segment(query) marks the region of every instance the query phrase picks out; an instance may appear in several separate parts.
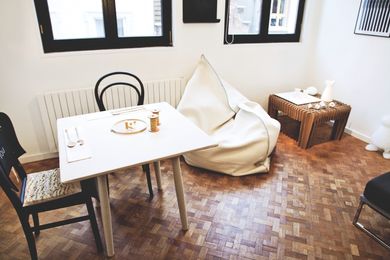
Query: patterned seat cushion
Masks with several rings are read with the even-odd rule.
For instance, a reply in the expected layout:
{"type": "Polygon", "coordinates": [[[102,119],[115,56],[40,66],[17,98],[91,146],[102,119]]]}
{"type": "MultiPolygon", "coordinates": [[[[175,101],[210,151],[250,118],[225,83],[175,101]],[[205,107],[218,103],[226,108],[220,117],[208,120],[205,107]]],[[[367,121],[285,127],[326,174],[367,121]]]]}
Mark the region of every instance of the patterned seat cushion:
{"type": "Polygon", "coordinates": [[[71,195],[77,193],[81,191],[80,183],[79,182],[67,184],[60,183],[60,170],[57,168],[50,170],[28,174],[26,186],[23,206],[27,206],[52,200],[71,195]]]}

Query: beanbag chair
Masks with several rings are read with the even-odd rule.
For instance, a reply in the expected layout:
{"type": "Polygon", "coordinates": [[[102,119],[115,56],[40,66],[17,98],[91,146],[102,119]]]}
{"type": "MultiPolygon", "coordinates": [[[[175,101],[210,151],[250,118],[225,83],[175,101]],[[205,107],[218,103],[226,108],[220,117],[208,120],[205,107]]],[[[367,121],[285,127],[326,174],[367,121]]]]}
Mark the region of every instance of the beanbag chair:
{"type": "Polygon", "coordinates": [[[270,155],[276,144],[280,129],[280,123],[268,115],[260,105],[254,102],[250,101],[232,86],[220,78],[205,57],[203,55],[196,69],[186,87],[177,109],[181,113],[189,119],[214,139],[219,146],[203,150],[191,152],[184,155],[184,159],[190,165],[215,171],[235,176],[239,176],[263,172],[268,172],[270,167],[270,155]]]}

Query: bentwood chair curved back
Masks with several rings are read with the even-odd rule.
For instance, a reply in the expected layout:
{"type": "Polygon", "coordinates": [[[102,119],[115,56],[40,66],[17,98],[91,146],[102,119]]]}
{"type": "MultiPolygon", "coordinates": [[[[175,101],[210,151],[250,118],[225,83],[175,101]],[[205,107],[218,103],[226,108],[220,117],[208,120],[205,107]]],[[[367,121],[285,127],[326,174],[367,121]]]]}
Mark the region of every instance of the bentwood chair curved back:
{"type": "Polygon", "coordinates": [[[95,86],[94,93],[96,101],[98,105],[100,111],[104,111],[108,109],[106,103],[110,102],[105,98],[109,92],[114,90],[119,91],[117,90],[124,87],[128,89],[126,91],[131,90],[130,95],[135,94],[135,103],[129,104],[124,102],[123,106],[127,106],[142,105],[144,104],[145,93],[144,86],[141,80],[136,76],[130,73],[126,72],[113,72],[105,75],[100,78],[97,82],[95,86]]]}
{"type": "MultiPolygon", "coordinates": [[[[133,74],[126,72],[111,72],[101,77],[97,82],[95,86],[94,93],[97,104],[100,111],[105,111],[108,109],[118,108],[117,106],[120,105],[123,107],[138,105],[139,106],[144,104],[145,94],[144,86],[142,82],[138,77],[133,74]],[[111,107],[108,107],[109,103],[111,103],[111,107]],[[117,103],[116,107],[112,103],[117,103]],[[126,94],[129,94],[129,96],[125,97],[126,94]],[[129,102],[125,101],[129,99],[129,102]],[[117,101],[112,101],[115,99],[117,101]]],[[[148,188],[150,197],[153,197],[153,192],[150,174],[150,169],[149,164],[143,164],[142,167],[147,179],[148,188]]]]}
{"type": "Polygon", "coordinates": [[[91,225],[98,251],[102,251],[103,247],[99,233],[90,193],[87,187],[91,184],[86,181],[80,183],[64,184],[60,182],[59,169],[54,169],[28,174],[25,171],[18,158],[25,153],[17,138],[14,128],[10,119],[5,113],[0,112],[0,184],[3,190],[15,209],[27,240],[31,258],[36,260],[38,256],[33,232],[37,236],[41,230],[82,221],[89,220],[91,225]],[[39,213],[72,206],[85,203],[88,213],[87,215],[40,225],[38,215],[39,213]],[[11,172],[15,172],[20,184],[18,189],[10,177],[11,172]],[[33,221],[33,226],[30,225],[29,220],[31,214],[33,221]]]}

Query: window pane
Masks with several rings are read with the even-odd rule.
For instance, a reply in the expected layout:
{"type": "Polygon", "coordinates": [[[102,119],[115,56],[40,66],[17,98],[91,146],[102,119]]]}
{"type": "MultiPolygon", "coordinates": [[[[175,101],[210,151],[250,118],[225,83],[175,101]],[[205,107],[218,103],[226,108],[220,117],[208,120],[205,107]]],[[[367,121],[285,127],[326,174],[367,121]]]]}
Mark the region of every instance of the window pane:
{"type": "Polygon", "coordinates": [[[104,38],[105,36],[102,7],[102,0],[47,0],[48,4],[52,28],[54,40],[73,39],[96,38],[104,38]]]}
{"type": "Polygon", "coordinates": [[[161,0],[116,0],[116,8],[118,36],[120,37],[155,36],[162,36],[162,23],[161,0]]]}
{"type": "Polygon", "coordinates": [[[230,0],[229,17],[229,31],[228,29],[229,34],[234,34],[238,35],[243,34],[259,34],[260,30],[261,3],[261,0],[230,0]]]}
{"type": "Polygon", "coordinates": [[[295,34],[295,28],[297,19],[298,9],[299,0],[272,0],[271,5],[269,25],[269,34],[295,34]]]}

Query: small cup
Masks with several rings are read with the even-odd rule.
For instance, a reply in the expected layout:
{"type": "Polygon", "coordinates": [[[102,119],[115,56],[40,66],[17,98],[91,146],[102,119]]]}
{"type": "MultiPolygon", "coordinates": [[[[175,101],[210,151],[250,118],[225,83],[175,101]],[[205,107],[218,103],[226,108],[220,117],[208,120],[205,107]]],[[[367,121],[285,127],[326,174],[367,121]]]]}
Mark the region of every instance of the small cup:
{"type": "Polygon", "coordinates": [[[158,124],[158,117],[159,119],[158,115],[154,114],[153,114],[149,116],[150,122],[150,131],[153,132],[157,132],[159,131],[158,124]]]}

